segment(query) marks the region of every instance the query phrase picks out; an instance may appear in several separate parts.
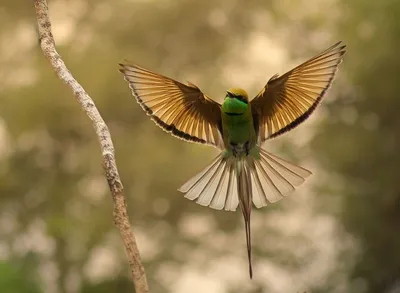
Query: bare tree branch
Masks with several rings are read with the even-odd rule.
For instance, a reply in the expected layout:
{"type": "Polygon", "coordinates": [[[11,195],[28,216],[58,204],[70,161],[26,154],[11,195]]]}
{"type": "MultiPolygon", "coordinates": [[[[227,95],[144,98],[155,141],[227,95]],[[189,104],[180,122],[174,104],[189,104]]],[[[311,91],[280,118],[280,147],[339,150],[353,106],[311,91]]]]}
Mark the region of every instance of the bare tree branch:
{"type": "Polygon", "coordinates": [[[69,86],[81,107],[93,123],[94,128],[99,140],[103,159],[103,166],[104,168],[114,204],[114,220],[115,224],[119,230],[124,244],[134,283],[136,293],[145,293],[149,292],[144,268],[140,260],[140,256],[134,235],[131,228],[127,211],[123,186],[116,165],[114,148],[110,134],[107,126],[102,118],[93,101],[78,82],[74,78],[57,52],[51,29],[51,23],[49,17],[47,0],[35,0],[35,5],[41,49],[57,75],[63,82],[69,86]]]}

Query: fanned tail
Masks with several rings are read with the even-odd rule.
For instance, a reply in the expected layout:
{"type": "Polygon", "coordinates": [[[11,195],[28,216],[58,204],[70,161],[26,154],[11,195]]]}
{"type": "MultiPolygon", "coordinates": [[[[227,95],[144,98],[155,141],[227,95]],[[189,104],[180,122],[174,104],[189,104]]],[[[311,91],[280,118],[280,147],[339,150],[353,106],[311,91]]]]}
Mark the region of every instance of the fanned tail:
{"type": "Polygon", "coordinates": [[[198,204],[220,210],[235,211],[239,204],[244,218],[245,225],[250,279],[252,276],[251,241],[250,218],[252,203],[258,208],[262,207],[275,202],[287,195],[304,182],[311,172],[303,168],[278,157],[258,147],[247,156],[227,157],[222,153],[215,158],[208,167],[185,183],[178,191],[185,193],[185,197],[191,200],[195,200],[198,204]]]}

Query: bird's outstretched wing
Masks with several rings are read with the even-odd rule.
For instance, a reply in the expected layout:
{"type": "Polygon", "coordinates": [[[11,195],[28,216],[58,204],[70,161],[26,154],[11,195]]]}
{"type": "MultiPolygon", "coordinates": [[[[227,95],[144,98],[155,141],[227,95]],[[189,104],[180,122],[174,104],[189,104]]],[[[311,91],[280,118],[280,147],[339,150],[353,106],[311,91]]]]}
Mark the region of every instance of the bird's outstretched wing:
{"type": "Polygon", "coordinates": [[[124,76],[130,87],[137,101],[154,122],[164,130],[181,139],[188,141],[212,145],[223,149],[223,140],[220,132],[221,118],[220,104],[212,100],[202,93],[200,89],[192,84],[186,85],[167,77],[152,72],[136,65],[130,64],[120,64],[120,71],[124,76]]]}
{"type": "Polygon", "coordinates": [[[344,54],[346,46],[339,42],[326,50],[281,76],[276,75],[272,77],[261,91],[251,102],[253,116],[261,142],[279,135],[290,130],[306,120],[315,109],[330,86],[344,54]]]}

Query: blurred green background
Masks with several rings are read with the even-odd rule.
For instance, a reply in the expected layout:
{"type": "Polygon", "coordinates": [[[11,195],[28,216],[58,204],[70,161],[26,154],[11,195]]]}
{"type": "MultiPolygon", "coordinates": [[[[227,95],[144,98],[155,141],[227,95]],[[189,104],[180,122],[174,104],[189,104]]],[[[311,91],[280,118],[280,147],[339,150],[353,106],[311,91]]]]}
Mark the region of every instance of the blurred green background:
{"type": "MultiPolygon", "coordinates": [[[[75,77],[92,97],[110,128],[116,148],[117,161],[128,199],[129,210],[152,292],[197,293],[272,293],[311,292],[400,293],[400,84],[398,78],[400,67],[400,1],[344,0],[291,1],[287,0],[256,1],[220,0],[133,0],[129,1],[83,0],[49,0],[53,31],[59,52],[75,77]],[[199,206],[185,199],[176,190],[183,182],[202,169],[217,152],[212,148],[182,142],[166,134],[152,123],[136,103],[117,69],[117,63],[126,58],[152,70],[182,81],[189,80],[220,102],[227,88],[234,86],[246,88],[251,96],[255,95],[274,73],[283,73],[339,40],[343,40],[349,48],[332,88],[312,118],[285,136],[265,144],[265,148],[312,170],[314,174],[295,194],[276,204],[253,213],[254,281],[248,280],[244,230],[240,213],[219,212],[199,206]]],[[[133,292],[123,247],[112,219],[112,202],[102,168],[99,147],[90,122],[80,109],[69,89],[58,80],[39,49],[33,1],[1,0],[0,9],[0,293],[56,293],[133,292]]]]}

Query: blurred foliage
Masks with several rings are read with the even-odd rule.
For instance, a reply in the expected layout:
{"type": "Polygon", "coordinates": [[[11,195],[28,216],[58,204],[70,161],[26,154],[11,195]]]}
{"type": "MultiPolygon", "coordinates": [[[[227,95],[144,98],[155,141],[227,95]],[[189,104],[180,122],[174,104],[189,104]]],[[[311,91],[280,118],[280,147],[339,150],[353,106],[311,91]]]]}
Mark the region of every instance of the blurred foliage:
{"type": "Polygon", "coordinates": [[[398,151],[400,146],[400,117],[398,113],[400,102],[398,95],[400,88],[397,76],[400,64],[396,48],[400,47],[400,20],[394,16],[400,14],[400,1],[377,2],[371,1],[353,1],[341,3],[341,9],[344,13],[339,30],[348,43],[349,53],[345,62],[347,77],[351,89],[341,91],[337,100],[328,107],[329,118],[320,127],[313,143],[313,149],[323,167],[342,176],[342,184],[334,187],[340,198],[339,215],[347,230],[359,239],[361,246],[355,267],[349,277],[354,280],[354,292],[392,292],[400,283],[400,190],[399,186],[400,156],[398,151]]]}
{"type": "Polygon", "coordinates": [[[10,258],[8,262],[0,262],[0,284],[1,292],[6,293],[40,293],[42,292],[37,281],[37,276],[35,276],[35,267],[37,266],[37,262],[32,254],[28,254],[21,259],[14,258],[10,258]]]}
{"type": "MultiPolygon", "coordinates": [[[[312,292],[388,292],[398,284],[400,273],[400,194],[398,186],[400,127],[397,93],[397,70],[400,66],[396,48],[400,47],[400,2],[326,0],[297,2],[272,0],[230,1],[151,0],[145,1],[60,0],[49,2],[54,35],[59,51],[70,70],[94,100],[110,128],[116,149],[117,161],[128,199],[130,215],[138,240],[152,292],[183,292],[185,287],[210,292],[292,292],[308,289],[312,292]],[[291,140],[277,140],[274,144],[296,160],[301,152],[309,155],[306,161],[316,161],[323,168],[314,173],[324,174],[309,195],[300,195],[254,213],[254,242],[255,280],[248,282],[243,227],[239,213],[216,212],[199,206],[183,198],[176,190],[184,181],[203,168],[216,152],[206,147],[182,142],[163,132],[149,120],[134,100],[117,70],[117,63],[126,58],[155,71],[182,81],[190,80],[218,100],[234,78],[233,66],[243,75],[242,87],[249,85],[249,93],[256,93],[274,73],[290,68],[289,59],[304,60],[341,38],[350,46],[332,91],[318,111],[324,113],[319,123],[313,123],[311,144],[301,145],[299,135],[311,136],[297,129],[287,137],[291,140]],[[271,54],[269,62],[253,60],[257,68],[277,63],[273,69],[263,67],[260,75],[241,72],[253,67],[245,64],[254,52],[251,47],[255,37],[262,35],[272,41],[255,52],[271,54]],[[356,245],[348,245],[348,232],[354,237],[356,245]]],[[[79,108],[69,89],[56,78],[38,46],[33,5],[21,1],[3,0],[0,9],[0,239],[0,292],[132,292],[124,252],[112,219],[112,204],[102,168],[98,144],[89,121],[79,108]]]]}

